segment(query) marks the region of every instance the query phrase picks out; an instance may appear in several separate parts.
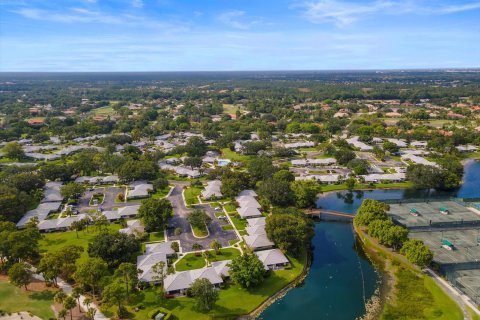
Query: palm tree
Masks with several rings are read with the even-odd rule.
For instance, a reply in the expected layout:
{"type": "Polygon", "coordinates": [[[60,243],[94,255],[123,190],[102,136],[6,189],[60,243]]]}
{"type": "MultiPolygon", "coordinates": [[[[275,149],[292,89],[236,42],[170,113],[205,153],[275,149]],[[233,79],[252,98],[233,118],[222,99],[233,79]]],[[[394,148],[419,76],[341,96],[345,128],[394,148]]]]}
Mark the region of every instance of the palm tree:
{"type": "Polygon", "coordinates": [[[88,308],[87,311],[86,316],[88,319],[92,319],[93,320],[97,310],[94,308],[88,308]]]}
{"type": "Polygon", "coordinates": [[[82,288],[78,287],[74,287],[72,293],[72,297],[76,299],[77,301],[79,311],[81,314],[80,301],[80,297],[83,292],[82,288]]]}
{"type": "Polygon", "coordinates": [[[210,245],[211,249],[215,250],[215,253],[218,255],[220,252],[220,248],[222,247],[220,243],[219,243],[216,239],[212,241],[210,245]]]}
{"type": "Polygon", "coordinates": [[[54,297],[54,301],[57,303],[62,304],[65,298],[66,298],[66,294],[62,291],[60,291],[56,293],[54,297]]]}
{"type": "Polygon", "coordinates": [[[88,298],[85,298],[83,303],[87,308],[88,311],[89,307],[92,303],[92,299],[88,298]]]}
{"type": "Polygon", "coordinates": [[[72,309],[76,306],[76,302],[74,298],[71,296],[67,296],[64,300],[64,308],[70,311],[70,316],[71,320],[73,320],[73,314],[72,309]]]}
{"type": "Polygon", "coordinates": [[[65,309],[61,309],[58,313],[58,317],[57,317],[58,319],[63,318],[63,320],[65,320],[67,314],[67,310],[65,309]]]}

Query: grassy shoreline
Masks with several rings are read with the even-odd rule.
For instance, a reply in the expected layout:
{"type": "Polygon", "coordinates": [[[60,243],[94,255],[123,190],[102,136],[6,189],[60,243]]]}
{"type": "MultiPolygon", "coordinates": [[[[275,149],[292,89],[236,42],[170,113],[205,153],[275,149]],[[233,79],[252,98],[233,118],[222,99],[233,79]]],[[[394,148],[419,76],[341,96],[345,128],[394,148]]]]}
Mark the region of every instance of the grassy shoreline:
{"type": "MultiPolygon", "coordinates": [[[[365,252],[373,262],[377,264],[385,274],[385,280],[380,291],[381,303],[368,311],[373,318],[386,319],[393,319],[397,318],[408,319],[416,319],[421,318],[432,319],[459,320],[463,319],[463,314],[459,306],[429,277],[422,273],[418,267],[411,264],[405,257],[386,248],[380,245],[360,228],[356,226],[353,227],[365,252]]],[[[366,319],[370,319],[367,314],[366,319]]]]}

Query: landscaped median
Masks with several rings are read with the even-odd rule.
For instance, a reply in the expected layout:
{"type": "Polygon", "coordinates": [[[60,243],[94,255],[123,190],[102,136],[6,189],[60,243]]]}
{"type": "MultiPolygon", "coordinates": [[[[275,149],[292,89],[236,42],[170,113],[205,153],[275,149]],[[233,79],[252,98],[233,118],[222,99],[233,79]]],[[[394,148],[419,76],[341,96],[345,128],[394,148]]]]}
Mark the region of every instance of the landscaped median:
{"type": "Polygon", "coordinates": [[[194,226],[191,225],[193,236],[197,238],[205,238],[209,236],[209,231],[207,225],[204,225],[204,227],[200,227],[194,226]]]}
{"type": "Polygon", "coordinates": [[[385,272],[387,279],[384,287],[386,292],[382,292],[383,300],[387,300],[383,306],[379,305],[372,305],[369,311],[375,316],[384,319],[416,319],[420,318],[431,319],[460,320],[464,318],[461,310],[457,304],[428,276],[422,273],[418,267],[412,264],[403,256],[391,251],[387,248],[379,244],[376,240],[371,237],[360,227],[353,226],[367,255],[385,272]]]}

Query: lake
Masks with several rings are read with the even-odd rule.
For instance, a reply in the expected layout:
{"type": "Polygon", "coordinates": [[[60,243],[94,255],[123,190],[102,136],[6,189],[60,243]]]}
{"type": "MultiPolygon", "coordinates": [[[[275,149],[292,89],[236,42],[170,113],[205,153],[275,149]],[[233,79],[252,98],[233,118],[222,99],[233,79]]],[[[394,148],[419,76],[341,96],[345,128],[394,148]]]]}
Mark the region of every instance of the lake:
{"type": "MultiPolygon", "coordinates": [[[[271,320],[303,319],[340,320],[354,319],[365,314],[364,300],[370,298],[380,283],[381,275],[364,255],[361,248],[357,248],[351,224],[335,222],[322,222],[315,225],[315,236],[312,242],[314,248],[311,269],[302,286],[291,290],[281,299],[270,306],[260,315],[260,319],[271,320]]],[[[324,195],[317,200],[317,207],[354,214],[364,198],[368,198],[380,200],[389,199],[428,198],[451,196],[465,198],[480,197],[480,162],[469,161],[465,166],[464,182],[461,188],[452,192],[441,192],[429,190],[378,190],[354,192],[335,192],[324,195]]]]}

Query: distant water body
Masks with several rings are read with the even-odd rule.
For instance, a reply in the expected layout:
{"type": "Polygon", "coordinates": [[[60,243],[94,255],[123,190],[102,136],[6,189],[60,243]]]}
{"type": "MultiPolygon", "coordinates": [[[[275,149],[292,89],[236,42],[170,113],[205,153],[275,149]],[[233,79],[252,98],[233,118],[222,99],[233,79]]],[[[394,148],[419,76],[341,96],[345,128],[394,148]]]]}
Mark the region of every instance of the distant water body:
{"type": "MultiPolygon", "coordinates": [[[[289,320],[294,319],[311,320],[348,320],[360,317],[365,313],[364,299],[369,299],[377,288],[380,282],[381,275],[364,255],[362,249],[356,247],[351,224],[332,222],[322,222],[315,225],[314,248],[313,252],[314,258],[310,271],[302,286],[291,290],[281,299],[269,307],[261,314],[260,319],[269,320],[289,320]]],[[[378,190],[355,192],[350,196],[347,192],[329,193],[318,199],[317,206],[332,210],[355,213],[364,198],[370,198],[379,200],[388,199],[429,198],[452,196],[463,198],[473,198],[480,197],[480,162],[472,162],[465,164],[464,182],[461,188],[453,192],[444,192],[409,190],[378,190]]]]}

